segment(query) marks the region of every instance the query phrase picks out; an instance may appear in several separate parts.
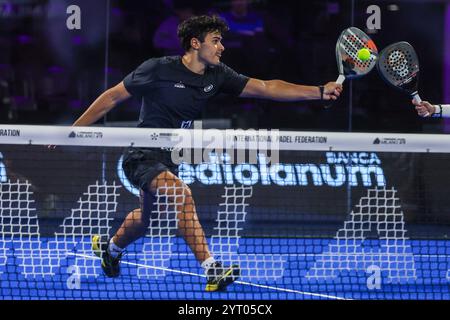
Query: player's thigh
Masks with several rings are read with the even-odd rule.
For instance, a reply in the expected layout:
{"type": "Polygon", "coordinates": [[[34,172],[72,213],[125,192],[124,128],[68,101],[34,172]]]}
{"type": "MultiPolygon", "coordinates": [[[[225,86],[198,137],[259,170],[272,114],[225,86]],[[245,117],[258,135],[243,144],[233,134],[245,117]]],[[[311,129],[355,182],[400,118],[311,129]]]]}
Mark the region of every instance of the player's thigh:
{"type": "Polygon", "coordinates": [[[191,197],[191,191],[189,187],[178,177],[173,173],[169,171],[163,171],[154,178],[151,182],[149,188],[150,192],[154,195],[161,194],[172,197],[173,196],[182,195],[191,197]]]}

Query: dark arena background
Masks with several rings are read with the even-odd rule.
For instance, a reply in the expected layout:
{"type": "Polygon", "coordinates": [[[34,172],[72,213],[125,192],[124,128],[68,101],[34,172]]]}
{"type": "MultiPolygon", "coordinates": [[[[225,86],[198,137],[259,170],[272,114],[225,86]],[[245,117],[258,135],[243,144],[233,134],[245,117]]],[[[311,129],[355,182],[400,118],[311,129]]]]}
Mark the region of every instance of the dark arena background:
{"type": "Polygon", "coordinates": [[[234,0],[218,1],[154,0],[150,1],[86,0],[0,0],[0,299],[5,300],[223,300],[253,300],[267,303],[283,300],[450,300],[450,137],[450,118],[419,117],[409,96],[384,84],[375,68],[363,78],[344,81],[342,96],[328,108],[323,101],[282,102],[216,95],[202,111],[202,118],[195,121],[192,141],[182,140],[190,129],[136,128],[142,101],[134,97],[123,102],[90,127],[70,126],[104,90],[116,85],[148,58],[184,54],[176,34],[178,23],[194,15],[215,14],[224,18],[231,28],[222,41],[225,48],[221,61],[243,75],[264,80],[279,79],[298,84],[318,86],[337,79],[335,43],[343,30],[354,25],[372,38],[379,51],[395,42],[408,41],[416,50],[420,63],[419,95],[431,104],[450,104],[450,1],[315,0],[311,1],[234,0]],[[146,235],[127,247],[121,261],[121,276],[111,279],[102,274],[101,261],[91,250],[92,235],[113,236],[129,212],[139,207],[139,192],[125,176],[122,166],[124,151],[131,146],[177,150],[177,145],[205,156],[198,163],[181,162],[178,175],[190,189],[212,254],[225,265],[240,264],[240,278],[225,291],[206,292],[206,274],[179,233],[176,205],[170,203],[170,197],[157,193],[154,210],[146,235]],[[247,156],[237,161],[223,145],[207,152],[205,137],[210,130],[247,156]],[[263,141],[275,146],[276,154],[261,152],[263,141]]]}

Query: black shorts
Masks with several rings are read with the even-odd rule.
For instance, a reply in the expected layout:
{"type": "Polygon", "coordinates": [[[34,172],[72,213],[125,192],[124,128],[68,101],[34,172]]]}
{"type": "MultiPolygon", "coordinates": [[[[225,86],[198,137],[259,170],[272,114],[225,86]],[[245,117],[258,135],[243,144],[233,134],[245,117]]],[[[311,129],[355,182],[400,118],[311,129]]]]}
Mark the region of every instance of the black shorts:
{"type": "Polygon", "coordinates": [[[155,148],[128,148],[125,153],[122,167],[127,178],[133,186],[140,189],[147,190],[149,183],[162,172],[169,171],[176,175],[178,174],[178,166],[173,163],[171,159],[171,151],[155,148]]]}

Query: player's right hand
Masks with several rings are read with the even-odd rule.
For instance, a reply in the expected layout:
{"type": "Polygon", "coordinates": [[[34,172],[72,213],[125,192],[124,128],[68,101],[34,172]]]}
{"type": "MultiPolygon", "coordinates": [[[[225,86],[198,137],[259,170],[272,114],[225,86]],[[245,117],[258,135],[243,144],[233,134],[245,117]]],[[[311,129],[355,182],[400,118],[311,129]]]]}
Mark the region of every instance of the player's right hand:
{"type": "Polygon", "coordinates": [[[414,100],[412,100],[412,103],[416,106],[415,108],[419,116],[424,117],[430,117],[436,110],[435,106],[434,106],[427,101],[421,101],[420,103],[414,100]]]}
{"type": "Polygon", "coordinates": [[[335,82],[329,82],[324,85],[323,100],[337,100],[339,97],[343,89],[343,88],[342,84],[339,84],[335,82]]]}

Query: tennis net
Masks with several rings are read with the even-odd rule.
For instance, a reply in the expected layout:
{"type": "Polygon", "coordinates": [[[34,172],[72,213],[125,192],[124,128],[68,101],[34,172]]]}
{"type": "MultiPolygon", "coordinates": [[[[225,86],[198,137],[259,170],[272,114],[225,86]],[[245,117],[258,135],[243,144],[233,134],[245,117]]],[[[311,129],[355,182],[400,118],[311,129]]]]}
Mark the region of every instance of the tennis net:
{"type": "Polygon", "coordinates": [[[3,299],[285,299],[449,299],[450,263],[450,201],[447,184],[450,179],[450,137],[443,135],[269,131],[265,130],[187,130],[86,127],[13,126],[4,124],[0,129],[0,295],[3,299]],[[106,277],[100,266],[102,260],[92,252],[91,241],[94,235],[110,237],[123,227],[122,223],[129,213],[139,211],[139,190],[127,178],[122,167],[124,156],[130,147],[164,150],[178,166],[179,176],[188,187],[166,183],[155,188],[150,223],[145,229],[145,235],[128,246],[121,260],[121,274],[114,278],[106,277]],[[207,276],[184,239],[189,223],[179,214],[188,212],[186,203],[191,196],[195,201],[195,208],[211,253],[224,266],[239,264],[240,278],[225,291],[205,292],[207,276]]]}

